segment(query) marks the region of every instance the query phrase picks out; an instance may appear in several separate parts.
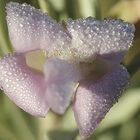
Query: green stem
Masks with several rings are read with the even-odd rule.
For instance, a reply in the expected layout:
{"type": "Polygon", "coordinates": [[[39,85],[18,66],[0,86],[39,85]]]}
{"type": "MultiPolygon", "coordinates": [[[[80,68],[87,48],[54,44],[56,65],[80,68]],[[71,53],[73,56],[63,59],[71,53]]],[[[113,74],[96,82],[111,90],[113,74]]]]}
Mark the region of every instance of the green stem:
{"type": "Polygon", "coordinates": [[[5,0],[1,0],[0,5],[0,50],[2,54],[0,55],[4,54],[3,55],[7,54],[7,53],[12,51],[12,49],[11,44],[9,40],[7,26],[6,22],[6,18],[4,17],[6,17],[5,8],[6,4],[5,0]]]}

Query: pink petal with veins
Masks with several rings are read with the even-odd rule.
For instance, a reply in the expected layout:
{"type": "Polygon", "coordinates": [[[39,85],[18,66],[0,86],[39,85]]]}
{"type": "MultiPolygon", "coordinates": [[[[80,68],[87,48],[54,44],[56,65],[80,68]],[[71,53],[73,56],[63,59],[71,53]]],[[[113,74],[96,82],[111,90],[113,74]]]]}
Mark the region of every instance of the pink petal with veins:
{"type": "Polygon", "coordinates": [[[127,84],[128,83],[129,75],[125,68],[121,66],[119,66],[119,67],[108,73],[102,77],[102,78],[95,82],[82,82],[77,90],[75,102],[73,106],[74,115],[80,131],[80,134],[82,138],[86,138],[90,136],[95,130],[101,121],[105,116],[106,114],[113,105],[115,103],[116,103],[122,92],[124,88],[127,84]]]}
{"type": "Polygon", "coordinates": [[[44,94],[46,89],[44,86],[43,78],[41,75],[33,73],[33,71],[27,67],[24,56],[23,54],[11,54],[13,55],[8,55],[4,57],[4,58],[0,60],[0,85],[4,91],[5,94],[17,105],[25,111],[31,114],[31,115],[44,117],[49,109],[45,96],[45,94],[44,94]]]}
{"type": "Polygon", "coordinates": [[[61,114],[63,114],[69,105],[75,92],[76,88],[77,85],[80,78],[80,75],[78,67],[72,63],[59,59],[55,58],[51,58],[53,59],[47,59],[45,64],[44,67],[44,71],[46,80],[47,88],[46,92],[47,98],[48,103],[51,109],[55,112],[61,114]]]}

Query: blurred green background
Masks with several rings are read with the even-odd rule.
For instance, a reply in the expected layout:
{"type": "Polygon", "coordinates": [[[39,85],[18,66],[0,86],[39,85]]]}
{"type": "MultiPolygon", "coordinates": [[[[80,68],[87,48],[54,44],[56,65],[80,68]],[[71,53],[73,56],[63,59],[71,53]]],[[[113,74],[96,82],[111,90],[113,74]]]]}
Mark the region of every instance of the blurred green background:
{"type": "MultiPolygon", "coordinates": [[[[30,4],[38,8],[42,9],[42,11],[47,11],[49,15],[56,19],[57,21],[61,21],[70,18],[76,19],[77,18],[91,16],[101,19],[107,17],[111,17],[120,18],[124,20],[135,24],[136,28],[135,36],[134,40],[133,45],[125,57],[123,63],[127,68],[131,76],[130,82],[129,86],[117,104],[114,105],[100,125],[93,136],[89,140],[140,140],[140,0],[0,0],[0,55],[1,57],[10,52],[12,52],[12,47],[8,35],[7,27],[5,17],[5,5],[10,1],[15,1],[21,3],[25,2],[30,4]]],[[[70,107],[64,116],[59,116],[51,112],[50,111],[45,119],[39,119],[31,116],[24,112],[13,104],[1,91],[0,94],[0,140],[80,140],[77,127],[70,107]]]]}

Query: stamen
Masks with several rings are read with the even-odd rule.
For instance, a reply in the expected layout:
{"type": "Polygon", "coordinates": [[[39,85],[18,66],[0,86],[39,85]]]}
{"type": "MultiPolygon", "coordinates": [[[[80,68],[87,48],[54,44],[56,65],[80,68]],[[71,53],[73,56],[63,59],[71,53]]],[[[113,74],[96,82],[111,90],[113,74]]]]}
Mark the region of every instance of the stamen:
{"type": "Polygon", "coordinates": [[[47,51],[43,50],[43,53],[45,57],[49,56],[47,55],[47,51]]]}
{"type": "Polygon", "coordinates": [[[76,93],[78,88],[80,84],[79,81],[75,86],[74,92],[71,102],[74,103],[76,99],[76,93]]]}

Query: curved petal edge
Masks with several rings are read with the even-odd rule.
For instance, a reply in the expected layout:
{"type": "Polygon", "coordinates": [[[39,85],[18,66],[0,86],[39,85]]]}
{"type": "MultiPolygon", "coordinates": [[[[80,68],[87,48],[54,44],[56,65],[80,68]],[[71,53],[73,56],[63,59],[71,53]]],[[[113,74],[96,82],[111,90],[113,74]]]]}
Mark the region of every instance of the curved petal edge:
{"type": "Polygon", "coordinates": [[[122,66],[118,66],[117,68],[103,76],[102,78],[95,82],[85,82],[81,83],[77,91],[74,105],[73,106],[74,115],[78,126],[80,131],[80,134],[82,138],[86,138],[93,134],[95,130],[98,126],[101,121],[105,116],[106,114],[113,105],[115,103],[119,100],[118,99],[122,93],[122,92],[128,83],[129,75],[126,69],[122,66]]]}
{"type": "Polygon", "coordinates": [[[69,43],[70,41],[70,36],[66,30],[58,23],[53,19],[50,17],[45,13],[41,12],[41,10],[35,8],[25,3],[24,4],[20,4],[15,2],[9,2],[6,7],[7,15],[7,22],[9,31],[9,35],[14,48],[17,52],[22,52],[20,53],[41,49],[46,50],[51,53],[50,54],[50,55],[54,55],[52,53],[57,50],[58,51],[63,51],[69,43]]]}
{"type": "Polygon", "coordinates": [[[87,17],[89,18],[73,20],[70,19],[66,21],[66,26],[72,37],[72,44],[71,49],[74,49],[74,55],[77,61],[88,61],[92,60],[98,55],[99,55],[107,59],[107,60],[115,62],[120,63],[120,62],[130,47],[134,36],[135,29],[134,25],[123,21],[124,20],[116,19],[110,19],[98,20],[92,17],[87,17]]]}
{"type": "Polygon", "coordinates": [[[47,99],[49,105],[51,109],[55,112],[59,114],[63,114],[69,105],[75,93],[76,87],[78,83],[81,76],[78,67],[74,64],[60,59],[54,58],[50,59],[47,59],[45,64],[44,69],[46,83],[48,87],[46,91],[47,99]]]}
{"type": "Polygon", "coordinates": [[[0,86],[4,91],[4,92],[14,103],[25,111],[32,115],[41,117],[45,117],[45,116],[49,109],[46,99],[45,94],[44,95],[46,87],[44,87],[44,82],[42,75],[35,74],[31,69],[30,70],[26,64],[25,58],[23,54],[10,54],[1,59],[0,62],[0,86]]]}

